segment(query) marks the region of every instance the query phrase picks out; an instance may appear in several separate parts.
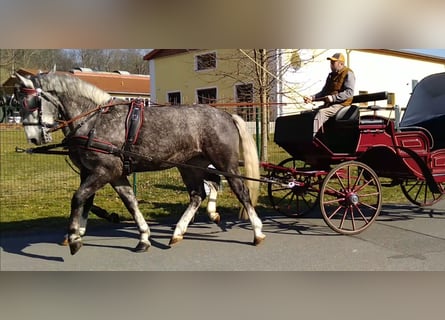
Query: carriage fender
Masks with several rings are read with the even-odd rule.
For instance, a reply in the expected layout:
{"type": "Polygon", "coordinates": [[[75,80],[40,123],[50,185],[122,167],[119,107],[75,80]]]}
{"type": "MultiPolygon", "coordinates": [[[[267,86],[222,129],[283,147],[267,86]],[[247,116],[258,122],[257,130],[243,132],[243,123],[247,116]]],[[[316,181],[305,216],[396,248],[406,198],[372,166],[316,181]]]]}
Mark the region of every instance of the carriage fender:
{"type": "Polygon", "coordinates": [[[431,172],[424,160],[415,152],[408,148],[401,146],[376,146],[365,151],[358,160],[370,166],[374,170],[378,172],[380,168],[384,168],[387,170],[391,168],[398,169],[404,165],[403,161],[398,151],[402,151],[409,155],[416,163],[419,167],[430,189],[434,193],[438,193],[440,192],[431,172]]]}
{"type": "Polygon", "coordinates": [[[438,193],[442,192],[439,189],[437,184],[434,179],[430,169],[429,169],[427,165],[417,153],[410,149],[402,146],[395,146],[395,148],[405,152],[414,159],[419,166],[426,181],[432,193],[438,193]]]}

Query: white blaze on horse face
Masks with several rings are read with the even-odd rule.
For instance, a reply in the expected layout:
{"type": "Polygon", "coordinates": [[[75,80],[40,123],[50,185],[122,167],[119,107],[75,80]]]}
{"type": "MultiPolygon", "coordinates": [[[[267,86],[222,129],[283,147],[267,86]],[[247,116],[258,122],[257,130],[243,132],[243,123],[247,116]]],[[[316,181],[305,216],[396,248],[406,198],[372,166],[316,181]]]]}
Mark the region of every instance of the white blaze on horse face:
{"type": "Polygon", "coordinates": [[[39,124],[38,113],[38,111],[34,111],[24,115],[23,116],[22,121],[24,125],[24,129],[28,142],[38,145],[42,144],[42,139],[41,141],[42,133],[42,128],[39,124]]]}
{"type": "Polygon", "coordinates": [[[58,113],[57,108],[50,103],[49,103],[44,100],[43,99],[41,110],[41,122],[47,125],[55,125],[58,119],[58,113]]]}

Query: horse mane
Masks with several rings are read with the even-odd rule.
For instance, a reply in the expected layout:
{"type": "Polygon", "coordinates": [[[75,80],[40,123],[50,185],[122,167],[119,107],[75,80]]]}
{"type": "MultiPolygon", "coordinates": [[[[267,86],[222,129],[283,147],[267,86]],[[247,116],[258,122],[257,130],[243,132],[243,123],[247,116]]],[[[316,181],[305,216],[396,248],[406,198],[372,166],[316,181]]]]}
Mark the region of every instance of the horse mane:
{"type": "Polygon", "coordinates": [[[71,97],[76,97],[81,96],[91,100],[92,101],[97,104],[103,104],[109,101],[112,97],[111,95],[95,86],[74,76],[68,74],[48,73],[48,74],[40,78],[42,89],[46,91],[54,91],[58,93],[63,93],[71,97]]]}

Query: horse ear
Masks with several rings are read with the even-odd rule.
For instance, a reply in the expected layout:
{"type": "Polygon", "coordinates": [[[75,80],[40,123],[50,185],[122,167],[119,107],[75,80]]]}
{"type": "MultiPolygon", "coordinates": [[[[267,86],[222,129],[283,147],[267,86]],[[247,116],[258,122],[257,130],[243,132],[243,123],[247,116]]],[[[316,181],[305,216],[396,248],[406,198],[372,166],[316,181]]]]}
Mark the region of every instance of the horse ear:
{"type": "Polygon", "coordinates": [[[15,75],[19,80],[22,84],[28,88],[36,89],[34,87],[34,86],[33,82],[31,80],[24,77],[19,74],[20,73],[15,72],[15,75]]]}

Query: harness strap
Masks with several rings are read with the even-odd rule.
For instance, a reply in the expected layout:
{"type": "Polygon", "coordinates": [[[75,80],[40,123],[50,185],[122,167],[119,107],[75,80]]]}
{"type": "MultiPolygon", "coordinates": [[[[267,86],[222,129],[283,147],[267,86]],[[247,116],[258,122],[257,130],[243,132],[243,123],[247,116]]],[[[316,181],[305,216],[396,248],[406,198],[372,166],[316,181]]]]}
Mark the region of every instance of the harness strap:
{"type": "Polygon", "coordinates": [[[68,120],[58,120],[61,124],[57,126],[50,129],[49,132],[52,132],[57,131],[66,127],[70,124],[89,115],[99,111],[104,112],[108,111],[110,107],[113,107],[119,105],[126,104],[121,102],[117,102],[113,103],[111,102],[105,105],[99,105],[93,109],[90,110],[80,114],[68,120]]]}
{"type": "Polygon", "coordinates": [[[131,150],[131,146],[137,142],[139,135],[140,130],[142,126],[144,117],[143,115],[144,111],[144,102],[141,100],[133,100],[130,107],[126,120],[126,127],[125,142],[123,148],[123,161],[124,171],[128,176],[132,171],[131,164],[132,158],[127,154],[131,150]]]}
{"type": "Polygon", "coordinates": [[[93,151],[108,154],[118,155],[122,155],[122,150],[114,145],[108,142],[99,140],[91,136],[75,136],[66,141],[65,145],[69,147],[73,147],[74,146],[93,151]]]}

